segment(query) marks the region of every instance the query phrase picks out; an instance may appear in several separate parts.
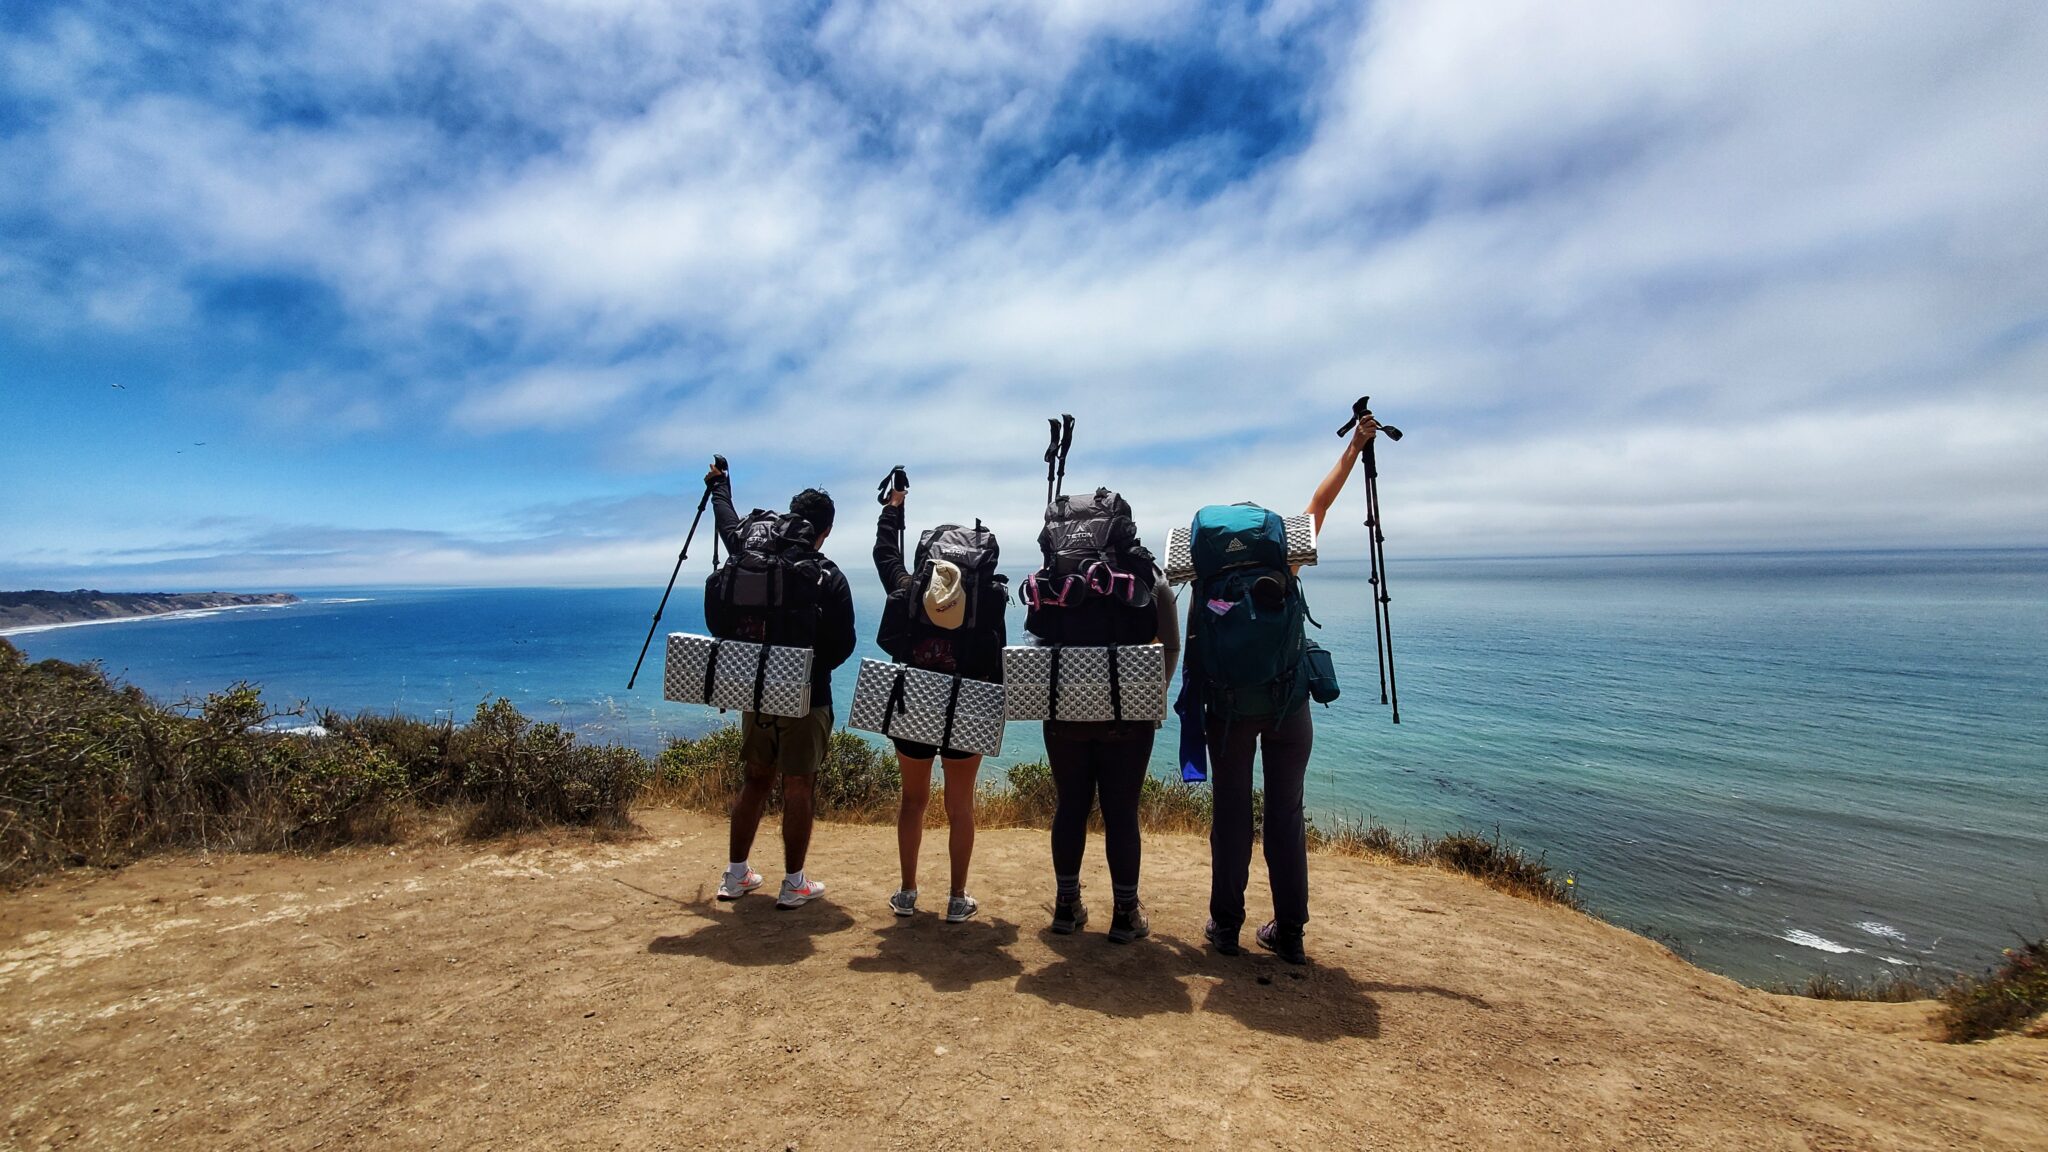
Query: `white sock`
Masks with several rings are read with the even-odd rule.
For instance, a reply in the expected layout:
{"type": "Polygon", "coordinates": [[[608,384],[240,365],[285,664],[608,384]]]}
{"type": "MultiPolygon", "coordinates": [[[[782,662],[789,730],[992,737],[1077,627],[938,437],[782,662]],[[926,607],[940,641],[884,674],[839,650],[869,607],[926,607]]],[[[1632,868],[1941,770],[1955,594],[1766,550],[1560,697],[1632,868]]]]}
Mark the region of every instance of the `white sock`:
{"type": "Polygon", "coordinates": [[[743,879],[751,870],[750,865],[747,861],[729,862],[728,869],[728,874],[738,878],[743,879]]]}
{"type": "Polygon", "coordinates": [[[806,886],[807,880],[804,871],[800,870],[796,872],[787,874],[783,883],[784,887],[792,889],[800,889],[806,886]]]}

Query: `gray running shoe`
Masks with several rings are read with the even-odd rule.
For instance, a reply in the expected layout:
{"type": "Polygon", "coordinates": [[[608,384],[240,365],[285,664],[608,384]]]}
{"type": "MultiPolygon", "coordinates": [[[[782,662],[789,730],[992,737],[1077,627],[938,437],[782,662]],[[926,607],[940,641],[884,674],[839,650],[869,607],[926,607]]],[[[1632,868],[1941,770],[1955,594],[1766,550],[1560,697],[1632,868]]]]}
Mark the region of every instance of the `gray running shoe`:
{"type": "Polygon", "coordinates": [[[973,917],[978,911],[978,902],[970,895],[956,895],[949,898],[948,910],[945,918],[948,923],[958,923],[973,917]]]}
{"type": "Polygon", "coordinates": [[[915,913],[918,893],[916,889],[900,889],[889,898],[889,905],[894,914],[900,917],[909,917],[915,913]]]}

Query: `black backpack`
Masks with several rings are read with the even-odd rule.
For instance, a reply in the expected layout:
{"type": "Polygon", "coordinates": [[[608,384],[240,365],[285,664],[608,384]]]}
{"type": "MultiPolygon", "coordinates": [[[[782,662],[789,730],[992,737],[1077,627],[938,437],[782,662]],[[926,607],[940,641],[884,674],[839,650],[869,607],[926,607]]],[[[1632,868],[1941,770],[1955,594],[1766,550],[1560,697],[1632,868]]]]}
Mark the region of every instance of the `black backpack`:
{"type": "Polygon", "coordinates": [[[1129,504],[1119,495],[1103,487],[1086,496],[1061,495],[1048,506],[1039,539],[1044,565],[1025,582],[1026,629],[1050,644],[1073,646],[1101,646],[1149,643],[1157,638],[1157,619],[1151,596],[1157,573],[1154,557],[1139,543],[1129,504]]]}
{"type": "Polygon", "coordinates": [[[1005,617],[1008,601],[1008,578],[997,571],[1001,551],[996,536],[977,520],[972,529],[947,523],[921,534],[915,553],[911,582],[891,595],[876,642],[895,659],[920,668],[988,680],[1000,680],[1000,650],[1007,641],[1005,617]],[[960,568],[966,605],[960,627],[947,630],[929,621],[923,604],[936,560],[945,560],[960,568]]]}
{"type": "Polygon", "coordinates": [[[825,573],[822,557],[813,548],[817,532],[809,522],[793,514],[779,514],[758,509],[738,524],[739,546],[707,580],[705,594],[705,620],[712,635],[720,639],[808,648],[815,644],[825,573]]]}

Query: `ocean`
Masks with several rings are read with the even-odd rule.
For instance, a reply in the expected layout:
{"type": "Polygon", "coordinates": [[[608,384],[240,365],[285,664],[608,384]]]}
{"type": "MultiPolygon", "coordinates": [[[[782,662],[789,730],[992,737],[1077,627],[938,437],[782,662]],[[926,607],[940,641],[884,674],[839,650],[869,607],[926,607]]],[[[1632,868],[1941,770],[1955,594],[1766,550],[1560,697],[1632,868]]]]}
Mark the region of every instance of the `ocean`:
{"type": "MultiPolygon", "coordinates": [[[[1823,970],[1846,976],[1981,969],[2021,935],[2048,932],[2048,551],[1394,561],[1388,578],[1403,723],[1379,706],[1367,579],[1363,562],[1328,562],[1305,574],[1310,602],[1345,683],[1342,700],[1317,709],[1309,801],[1323,819],[1368,816],[1407,832],[1481,831],[1543,854],[1605,919],[1654,936],[1703,966],[1755,984],[1799,979],[1823,970]]],[[[300,590],[300,605],[17,633],[9,639],[32,657],[96,661],[167,702],[251,680],[278,704],[467,717],[481,701],[504,695],[531,716],[649,750],[724,722],[711,710],[660,700],[660,642],[633,692],[625,684],[660,588],[300,590]]],[[[662,631],[700,627],[702,570],[693,564],[670,602],[662,631]]],[[[881,592],[864,557],[848,564],[868,656],[881,592]]],[[[1011,724],[1001,764],[1043,755],[1035,725],[1011,724]]],[[[1155,750],[1154,771],[1173,775],[1176,733],[1170,721],[1155,750]]],[[[857,659],[834,679],[842,723],[857,659]]],[[[1204,883],[1200,877],[1151,877],[1148,883],[1204,883]]]]}

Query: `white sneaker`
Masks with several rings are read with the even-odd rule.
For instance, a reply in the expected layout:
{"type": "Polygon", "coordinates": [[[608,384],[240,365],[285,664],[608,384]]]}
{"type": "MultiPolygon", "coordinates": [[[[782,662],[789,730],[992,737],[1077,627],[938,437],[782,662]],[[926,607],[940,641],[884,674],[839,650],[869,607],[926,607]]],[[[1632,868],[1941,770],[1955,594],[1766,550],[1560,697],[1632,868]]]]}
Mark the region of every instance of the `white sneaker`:
{"type": "Polygon", "coordinates": [[[826,887],[822,882],[807,878],[802,887],[794,887],[785,879],[775,906],[784,909],[795,908],[825,894],[826,887]]]}
{"type": "Polygon", "coordinates": [[[764,881],[760,874],[750,869],[742,876],[735,876],[729,869],[722,874],[718,885],[717,898],[722,901],[734,901],[760,886],[764,881]]]}

